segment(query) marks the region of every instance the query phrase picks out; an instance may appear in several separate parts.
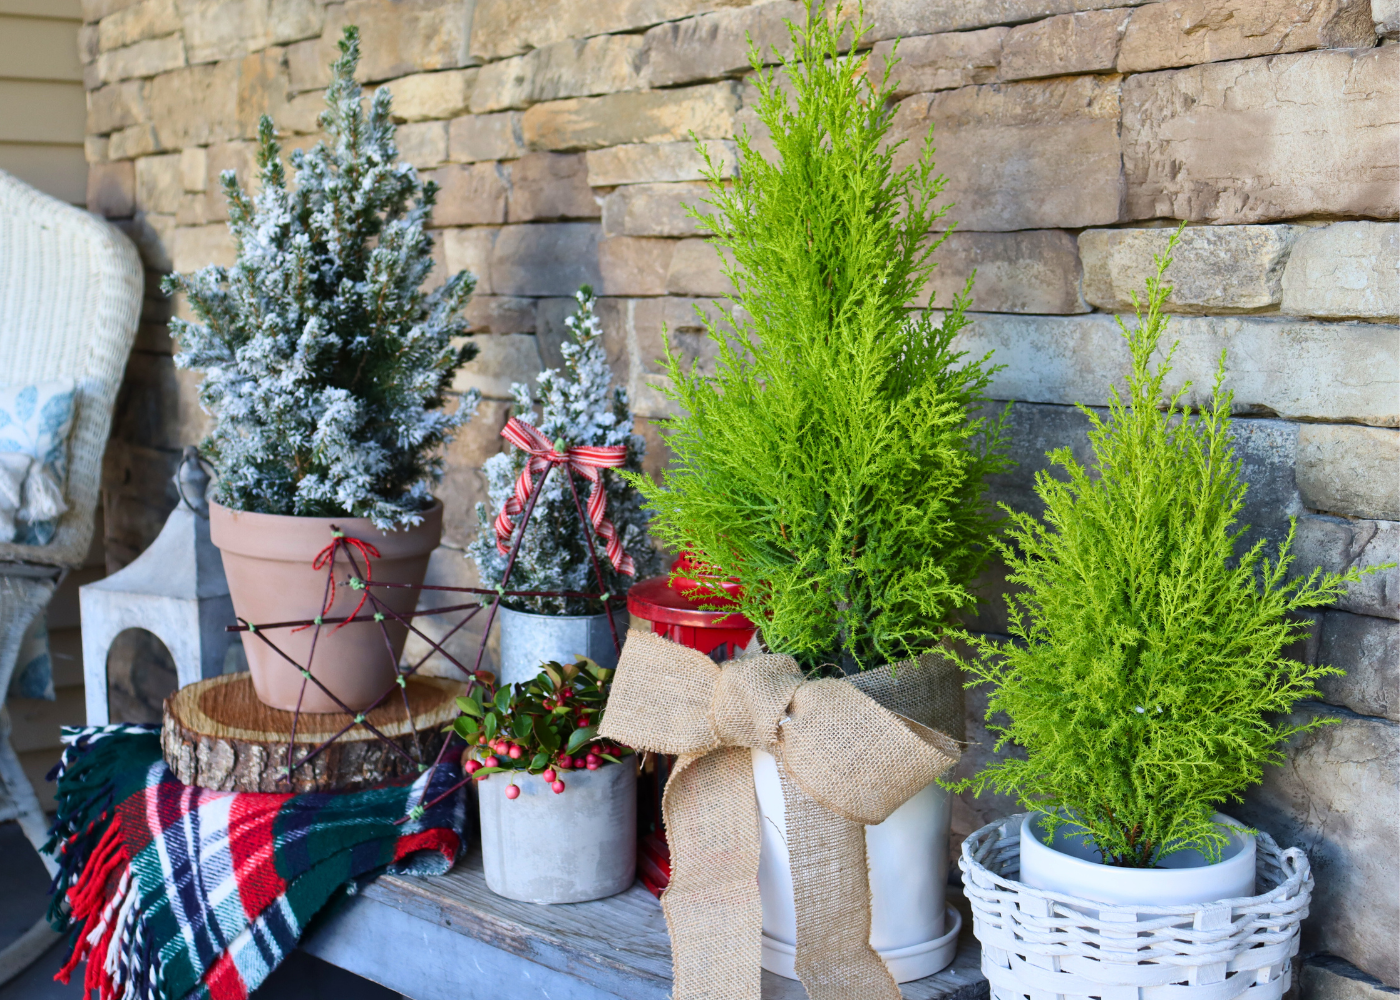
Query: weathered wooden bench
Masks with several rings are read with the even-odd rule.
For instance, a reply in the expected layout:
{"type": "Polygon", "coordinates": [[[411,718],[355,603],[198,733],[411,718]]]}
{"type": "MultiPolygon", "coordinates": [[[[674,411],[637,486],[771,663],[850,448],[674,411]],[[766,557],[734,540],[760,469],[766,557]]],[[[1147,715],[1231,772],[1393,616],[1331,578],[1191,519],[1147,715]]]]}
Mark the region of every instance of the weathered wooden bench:
{"type": "MultiPolygon", "coordinates": [[[[618,997],[640,1000],[666,1000],[672,991],[669,941],[660,905],[639,883],[618,896],[588,903],[548,906],[515,902],[488,891],[477,850],[444,876],[425,878],[382,876],[368,885],[300,945],[313,955],[418,1000],[514,1000],[537,997],[553,1000],[603,1000],[618,997]]],[[[986,1000],[989,986],[979,970],[980,954],[966,912],[957,960],[943,972],[901,987],[905,1000],[986,1000]]],[[[801,984],[764,972],[763,1000],[806,1000],[801,984]]]]}

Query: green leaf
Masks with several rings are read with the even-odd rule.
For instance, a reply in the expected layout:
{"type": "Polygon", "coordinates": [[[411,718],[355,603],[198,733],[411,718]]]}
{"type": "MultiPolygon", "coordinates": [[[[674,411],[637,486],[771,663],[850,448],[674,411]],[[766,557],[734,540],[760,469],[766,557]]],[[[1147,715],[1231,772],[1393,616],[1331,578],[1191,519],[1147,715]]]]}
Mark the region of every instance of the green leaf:
{"type": "Polygon", "coordinates": [[[482,716],[482,706],[475,700],[470,698],[458,697],[455,700],[460,711],[467,715],[479,718],[482,716]]]}
{"type": "Polygon", "coordinates": [[[494,714],[487,714],[484,719],[483,731],[489,741],[494,739],[497,733],[498,717],[494,714]]]}
{"type": "Polygon", "coordinates": [[[510,686],[506,686],[498,690],[495,696],[493,704],[497,712],[504,716],[509,714],[512,692],[510,686]]]}
{"type": "Polygon", "coordinates": [[[536,727],[537,738],[542,748],[552,755],[558,751],[560,743],[558,734],[552,726],[547,724],[543,724],[536,727]]]}
{"type": "Polygon", "coordinates": [[[480,727],[475,720],[465,716],[458,716],[451,726],[458,736],[469,742],[474,742],[480,731],[480,727]]]}
{"type": "Polygon", "coordinates": [[[621,763],[621,761],[616,757],[610,754],[600,754],[599,756],[603,759],[609,761],[613,763],[621,763]]]}
{"type": "Polygon", "coordinates": [[[593,726],[577,729],[569,736],[566,746],[566,752],[572,755],[579,747],[596,737],[597,729],[593,726]]]}
{"type": "Polygon", "coordinates": [[[538,753],[531,759],[529,767],[531,771],[536,771],[542,769],[548,764],[551,758],[549,754],[545,753],[538,753]]]}
{"type": "Polygon", "coordinates": [[[490,766],[484,766],[473,773],[473,777],[479,777],[486,776],[497,773],[504,773],[511,769],[498,766],[494,767],[490,766]]]}

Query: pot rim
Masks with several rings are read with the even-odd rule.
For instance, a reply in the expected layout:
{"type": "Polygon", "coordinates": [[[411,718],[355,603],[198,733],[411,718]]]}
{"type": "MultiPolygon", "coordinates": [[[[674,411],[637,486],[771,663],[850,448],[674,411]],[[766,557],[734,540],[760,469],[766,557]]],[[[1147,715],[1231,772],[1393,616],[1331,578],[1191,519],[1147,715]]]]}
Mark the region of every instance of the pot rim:
{"type": "Polygon", "coordinates": [[[370,518],[286,515],[234,510],[210,500],[210,540],[224,553],[263,560],[293,562],[309,561],[331,540],[332,524],[349,535],[373,543],[381,552],[381,560],[421,558],[430,554],[440,543],[444,508],[443,502],[435,497],[433,504],[421,512],[422,519],[418,525],[387,531],[377,528],[370,518]]]}
{"type": "MultiPolygon", "coordinates": [[[[562,615],[514,610],[503,603],[497,609],[498,614],[508,613],[517,616],[558,621],[589,621],[597,619],[606,618],[608,614],[606,611],[591,615],[562,615]]],[[[626,613],[627,609],[625,602],[618,604],[613,604],[613,616],[615,621],[619,613],[626,613]]]]}
{"type": "Polygon", "coordinates": [[[1038,821],[1044,814],[1038,811],[1030,811],[1022,822],[1020,842],[1024,848],[1028,843],[1032,851],[1044,852],[1054,856],[1056,863],[1069,866],[1070,870],[1101,872],[1109,869],[1124,873],[1126,877],[1135,877],[1147,879],[1163,879],[1173,877],[1181,877],[1183,873],[1206,871],[1234,864],[1239,865],[1247,864],[1253,870],[1255,837],[1240,821],[1218,811],[1213,814],[1214,821],[1233,828],[1235,837],[1243,844],[1236,854],[1207,865],[1190,865],[1174,868],[1121,868],[1076,857],[1044,842],[1038,821]]]}

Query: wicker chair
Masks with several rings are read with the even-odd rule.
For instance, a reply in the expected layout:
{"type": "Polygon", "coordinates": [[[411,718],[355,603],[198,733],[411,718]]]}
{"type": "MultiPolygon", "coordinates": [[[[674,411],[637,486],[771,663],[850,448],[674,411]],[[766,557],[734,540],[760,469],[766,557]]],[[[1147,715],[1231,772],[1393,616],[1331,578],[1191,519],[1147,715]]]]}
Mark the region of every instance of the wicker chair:
{"type": "MultiPolygon", "coordinates": [[[[46,840],[46,817],[10,743],[11,724],[4,703],[26,629],[46,608],[63,574],[82,565],[90,546],[99,494],[102,459],[112,420],[115,399],[138,326],[143,294],[143,270],[135,248],[120,232],[91,215],[34,189],[0,170],[0,382],[13,385],[71,377],[77,388],[72,428],[68,439],[67,512],[61,517],[51,542],[42,546],[0,543],[0,821],[17,820],[36,848],[46,840]]],[[[42,921],[0,954],[0,984],[26,966],[57,938],[42,921]]]]}

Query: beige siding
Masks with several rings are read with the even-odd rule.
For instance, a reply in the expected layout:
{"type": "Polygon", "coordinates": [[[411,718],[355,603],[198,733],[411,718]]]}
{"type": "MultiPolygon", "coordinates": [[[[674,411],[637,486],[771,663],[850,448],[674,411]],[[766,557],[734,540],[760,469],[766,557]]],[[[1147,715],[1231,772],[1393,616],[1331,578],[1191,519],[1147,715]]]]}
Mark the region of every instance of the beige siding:
{"type": "Polygon", "coordinates": [[[85,204],[87,168],[83,145],[86,110],[77,42],[82,13],[76,0],[0,0],[0,168],[55,196],[76,204],[85,204]]]}

